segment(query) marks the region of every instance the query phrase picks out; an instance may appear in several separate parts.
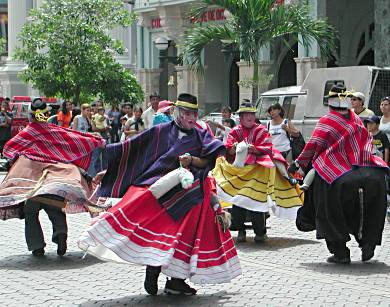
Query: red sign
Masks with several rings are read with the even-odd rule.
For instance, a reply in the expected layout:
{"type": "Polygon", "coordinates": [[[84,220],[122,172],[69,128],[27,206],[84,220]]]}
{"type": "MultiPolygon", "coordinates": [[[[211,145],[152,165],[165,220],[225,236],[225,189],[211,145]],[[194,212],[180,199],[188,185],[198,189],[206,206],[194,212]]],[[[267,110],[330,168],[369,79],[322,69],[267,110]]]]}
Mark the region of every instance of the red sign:
{"type": "Polygon", "coordinates": [[[161,28],[161,18],[156,18],[151,20],[151,25],[152,29],[161,28]]]}
{"type": "Polygon", "coordinates": [[[224,13],[225,9],[221,8],[215,8],[217,9],[212,9],[207,11],[204,13],[198,18],[191,18],[191,23],[202,23],[216,21],[221,21],[226,19],[226,16],[225,18],[224,13]]]}
{"type": "MultiPolygon", "coordinates": [[[[203,23],[215,21],[221,21],[227,19],[224,15],[224,13],[225,9],[221,8],[215,8],[217,9],[212,9],[207,11],[204,13],[198,18],[191,18],[190,22],[193,23],[203,23]]],[[[161,22],[161,18],[155,18],[151,20],[151,28],[153,29],[157,29],[162,27],[161,22]]]]}

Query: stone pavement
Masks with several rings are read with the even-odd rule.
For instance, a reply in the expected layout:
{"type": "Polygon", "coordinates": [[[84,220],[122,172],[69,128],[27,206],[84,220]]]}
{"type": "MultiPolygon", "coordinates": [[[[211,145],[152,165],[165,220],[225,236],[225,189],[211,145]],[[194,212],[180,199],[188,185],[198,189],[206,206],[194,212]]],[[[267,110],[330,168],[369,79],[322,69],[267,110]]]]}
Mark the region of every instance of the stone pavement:
{"type": "MultiPolygon", "coordinates": [[[[0,221],[0,306],[177,306],[331,306],[390,306],[390,224],[386,222],[383,245],[377,248],[374,260],[368,263],[360,263],[360,251],[355,243],[350,243],[353,264],[345,266],[328,264],[324,262],[328,254],[324,242],[315,240],[315,233],[301,233],[296,230],[293,222],[274,218],[269,219],[269,240],[263,245],[256,245],[252,239],[238,246],[243,271],[242,275],[229,284],[198,287],[198,295],[191,297],[178,297],[161,294],[155,297],[148,296],[143,289],[144,268],[139,266],[102,262],[90,256],[82,259],[83,254],[76,246],[78,234],[86,227],[90,220],[88,214],[68,215],[69,233],[69,250],[64,258],[57,257],[55,244],[50,242],[50,224],[45,214],[41,212],[41,219],[47,240],[46,255],[44,259],[36,259],[27,251],[24,240],[24,224],[22,220],[0,221]]],[[[165,281],[164,276],[160,276],[159,287],[163,289],[165,281]]]]}

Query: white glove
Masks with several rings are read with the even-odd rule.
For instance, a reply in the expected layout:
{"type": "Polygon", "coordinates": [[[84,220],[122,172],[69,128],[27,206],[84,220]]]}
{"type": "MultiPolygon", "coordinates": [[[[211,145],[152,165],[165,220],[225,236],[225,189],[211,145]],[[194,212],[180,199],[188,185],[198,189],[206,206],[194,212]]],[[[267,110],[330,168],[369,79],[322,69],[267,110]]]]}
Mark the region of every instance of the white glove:
{"type": "Polygon", "coordinates": [[[236,149],[236,154],[235,159],[233,163],[233,166],[238,167],[243,167],[245,166],[245,162],[247,158],[248,154],[248,145],[245,141],[241,141],[241,142],[237,144],[236,149]]]}

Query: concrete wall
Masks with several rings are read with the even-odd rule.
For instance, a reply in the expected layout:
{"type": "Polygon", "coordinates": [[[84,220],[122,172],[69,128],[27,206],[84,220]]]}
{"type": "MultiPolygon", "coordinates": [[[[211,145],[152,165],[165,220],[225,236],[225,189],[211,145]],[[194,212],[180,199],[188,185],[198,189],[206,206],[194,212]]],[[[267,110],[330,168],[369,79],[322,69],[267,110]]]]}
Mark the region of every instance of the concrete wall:
{"type": "Polygon", "coordinates": [[[375,28],[375,64],[378,66],[390,66],[390,0],[375,0],[375,21],[376,19],[375,28]]]}
{"type": "MultiPolygon", "coordinates": [[[[327,16],[330,23],[335,26],[339,33],[340,41],[340,53],[338,59],[338,66],[349,66],[358,65],[358,56],[356,53],[361,35],[364,31],[368,33],[369,25],[374,22],[374,0],[326,0],[326,6],[327,16]]],[[[365,53],[369,48],[373,46],[373,41],[370,41],[368,35],[366,35],[365,49],[361,53],[365,53]]]]}
{"type": "Polygon", "coordinates": [[[221,44],[219,41],[215,41],[205,48],[205,57],[204,55],[206,71],[205,77],[206,109],[211,111],[216,109],[219,110],[221,105],[229,105],[229,89],[228,85],[229,79],[229,67],[228,63],[225,63],[223,54],[221,52],[221,44]]]}

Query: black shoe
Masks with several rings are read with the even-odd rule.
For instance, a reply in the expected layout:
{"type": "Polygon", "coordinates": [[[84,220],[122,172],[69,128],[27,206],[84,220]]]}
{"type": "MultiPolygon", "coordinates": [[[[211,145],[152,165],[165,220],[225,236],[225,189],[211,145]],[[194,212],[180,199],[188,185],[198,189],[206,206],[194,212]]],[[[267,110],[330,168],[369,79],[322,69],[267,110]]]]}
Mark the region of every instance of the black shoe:
{"type": "Polygon", "coordinates": [[[168,294],[181,295],[194,295],[197,293],[196,289],[192,288],[187,284],[185,283],[183,279],[172,278],[171,280],[167,279],[165,287],[164,292],[168,294]]]}
{"type": "Polygon", "coordinates": [[[44,256],[45,252],[44,248],[41,248],[37,249],[33,251],[32,250],[32,255],[36,257],[40,257],[44,256]]]}
{"type": "Polygon", "coordinates": [[[329,257],[328,256],[327,261],[328,263],[345,264],[350,264],[351,262],[351,261],[350,257],[339,258],[334,255],[333,255],[329,257]]]}
{"type": "Polygon", "coordinates": [[[156,295],[158,291],[158,278],[161,271],[161,267],[149,266],[146,267],[146,272],[144,284],[144,287],[147,293],[151,295],[156,295]]]}
{"type": "Polygon", "coordinates": [[[57,239],[58,241],[57,253],[59,256],[63,256],[66,252],[67,248],[67,235],[65,234],[59,234],[57,239]]]}
{"type": "Polygon", "coordinates": [[[239,229],[238,234],[236,241],[238,243],[246,242],[246,231],[244,230],[240,230],[239,229]]]}
{"type": "Polygon", "coordinates": [[[267,239],[267,235],[265,234],[263,235],[255,235],[254,240],[257,243],[264,243],[266,240],[267,239]]]}
{"type": "Polygon", "coordinates": [[[364,244],[361,248],[362,252],[361,259],[363,262],[370,260],[374,255],[375,245],[374,247],[368,244],[364,244]]]}

